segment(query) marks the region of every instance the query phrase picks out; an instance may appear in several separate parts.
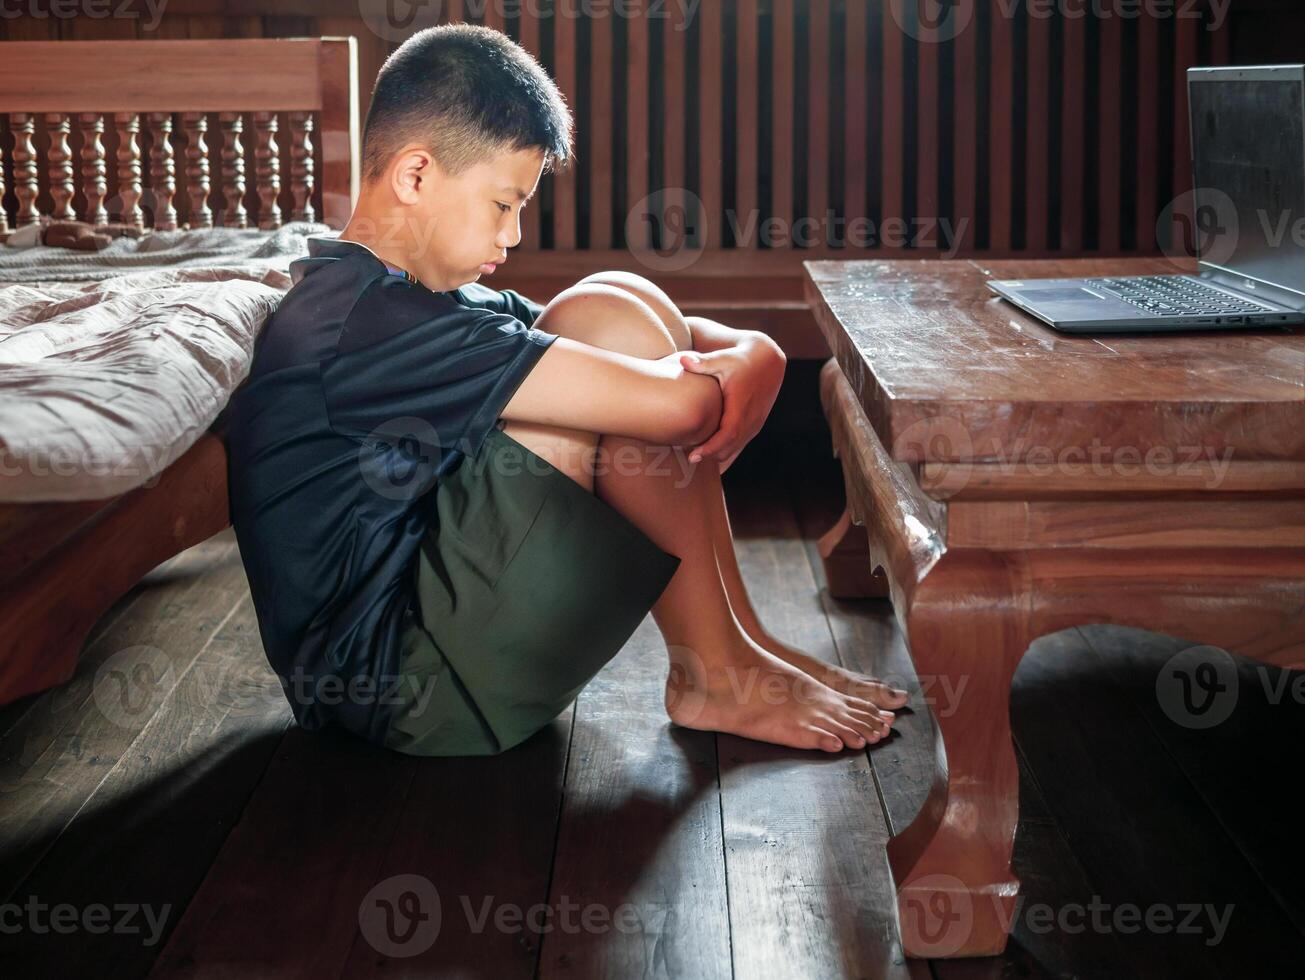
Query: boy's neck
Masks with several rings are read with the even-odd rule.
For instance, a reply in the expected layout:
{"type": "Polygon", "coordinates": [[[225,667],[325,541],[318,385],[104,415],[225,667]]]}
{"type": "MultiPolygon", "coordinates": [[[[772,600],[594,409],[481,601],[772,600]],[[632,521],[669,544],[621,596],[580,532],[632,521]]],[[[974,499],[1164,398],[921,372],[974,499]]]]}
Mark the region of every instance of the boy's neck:
{"type": "Polygon", "coordinates": [[[450,291],[459,285],[442,282],[438,272],[423,254],[430,247],[420,245],[413,235],[409,216],[401,213],[366,210],[361,205],[355,209],[344,229],[339,234],[339,238],[363,245],[387,265],[406,271],[427,289],[438,292],[450,291]]]}

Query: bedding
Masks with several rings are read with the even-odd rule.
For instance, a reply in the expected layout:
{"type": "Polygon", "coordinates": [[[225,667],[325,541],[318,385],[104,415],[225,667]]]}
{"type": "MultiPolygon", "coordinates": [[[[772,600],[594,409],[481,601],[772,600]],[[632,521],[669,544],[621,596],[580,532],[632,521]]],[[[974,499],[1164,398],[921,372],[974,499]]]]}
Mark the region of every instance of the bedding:
{"type": "Polygon", "coordinates": [[[89,253],[42,246],[0,249],[0,503],[107,499],[151,482],[208,430],[248,372],[258,331],[291,285],[288,262],[306,253],[305,235],[330,232],[325,224],[295,223],[273,232],[230,229],[152,233],[140,239],[118,239],[101,252],[89,253]]]}

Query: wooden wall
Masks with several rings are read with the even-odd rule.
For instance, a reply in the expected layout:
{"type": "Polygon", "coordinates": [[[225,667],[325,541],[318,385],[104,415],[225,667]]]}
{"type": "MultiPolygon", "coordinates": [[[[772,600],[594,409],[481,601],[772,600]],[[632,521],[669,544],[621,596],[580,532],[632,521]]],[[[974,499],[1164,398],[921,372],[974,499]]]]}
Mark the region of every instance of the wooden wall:
{"type": "MultiPolygon", "coordinates": [[[[951,0],[954,31],[944,22],[938,41],[911,13],[916,0],[589,0],[527,0],[542,16],[521,16],[519,0],[442,0],[441,19],[481,21],[504,29],[538,56],[562,86],[578,118],[578,162],[572,171],[546,178],[539,202],[526,209],[523,250],[619,252],[629,246],[661,248],[671,273],[677,256],[705,251],[728,269],[744,262],[787,269],[793,259],[865,249],[894,254],[1050,254],[1156,252],[1156,216],[1190,182],[1183,73],[1189,64],[1252,63],[1292,48],[1283,24],[1300,24],[1299,3],[1241,0],[1220,19],[1225,0],[1173,0],[1183,16],[1065,16],[1064,10],[1149,8],[1135,0],[951,0]],[[642,8],[642,17],[619,17],[612,11],[642,8]],[[583,8],[600,16],[567,16],[583,8]],[[1037,16],[1050,5],[1062,13],[1037,16]]],[[[25,0],[0,21],[0,37],[12,39],[355,35],[359,38],[364,115],[372,79],[396,41],[369,28],[359,11],[385,0],[280,0],[273,6],[253,0],[169,0],[156,22],[143,0],[108,0],[107,7],[127,16],[40,16],[46,0],[25,0]]]]}

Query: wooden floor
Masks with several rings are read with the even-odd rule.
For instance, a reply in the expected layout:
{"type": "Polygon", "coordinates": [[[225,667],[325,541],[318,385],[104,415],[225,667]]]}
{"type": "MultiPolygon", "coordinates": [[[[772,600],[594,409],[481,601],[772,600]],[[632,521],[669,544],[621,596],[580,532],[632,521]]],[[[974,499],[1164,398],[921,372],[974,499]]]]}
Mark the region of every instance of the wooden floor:
{"type": "MultiPolygon", "coordinates": [[[[7,977],[656,977],[709,978],[868,977],[1229,977],[1298,975],[1305,952],[1305,903],[1295,797],[1305,712],[1294,676],[1240,662],[1233,708],[1225,722],[1206,731],[1175,724],[1156,695],[1156,675],[1182,642],[1135,631],[1089,628],[1042,639],[1028,655],[1016,680],[1013,713],[1023,778],[1023,819],[1014,854],[1025,894],[1006,955],[989,960],[914,962],[900,956],[884,842],[920,805],[933,763],[927,711],[902,716],[891,743],[834,757],[669,727],[661,707],[665,657],[651,619],[552,728],[500,758],[421,761],[298,728],[263,658],[244,574],[229,530],[159,567],[100,623],[73,682],[0,711],[0,975],[7,977]]],[[[791,427],[756,442],[725,477],[744,575],[771,630],[825,658],[905,679],[939,711],[964,691],[920,690],[886,602],[829,599],[812,541],[839,513],[841,482],[825,442],[791,427]]]]}

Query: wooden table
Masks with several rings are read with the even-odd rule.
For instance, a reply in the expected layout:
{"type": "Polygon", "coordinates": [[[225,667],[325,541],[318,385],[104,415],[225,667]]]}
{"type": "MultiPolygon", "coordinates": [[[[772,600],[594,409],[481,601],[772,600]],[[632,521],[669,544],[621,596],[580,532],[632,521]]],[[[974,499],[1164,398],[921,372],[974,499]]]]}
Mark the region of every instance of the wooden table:
{"type": "MultiPolygon", "coordinates": [[[[953,711],[935,719],[941,736],[933,788],[918,817],[888,843],[905,949],[913,957],[996,955],[1005,945],[1020,886],[1009,865],[1018,816],[1018,781],[1008,713],[1011,680],[1025,651],[1036,637],[1081,624],[1112,623],[1146,628],[1287,667],[1305,664],[1305,330],[1078,336],[1057,333],[987,292],[985,279],[1172,273],[1176,268],[1160,258],[1062,261],[806,261],[806,296],[834,356],[821,373],[821,395],[845,478],[848,510],[821,543],[832,593],[870,595],[882,584],[890,596],[919,675],[964,693],[953,711]]],[[[1196,724],[1204,675],[1197,672],[1195,698],[1172,707],[1196,724]]]]}

